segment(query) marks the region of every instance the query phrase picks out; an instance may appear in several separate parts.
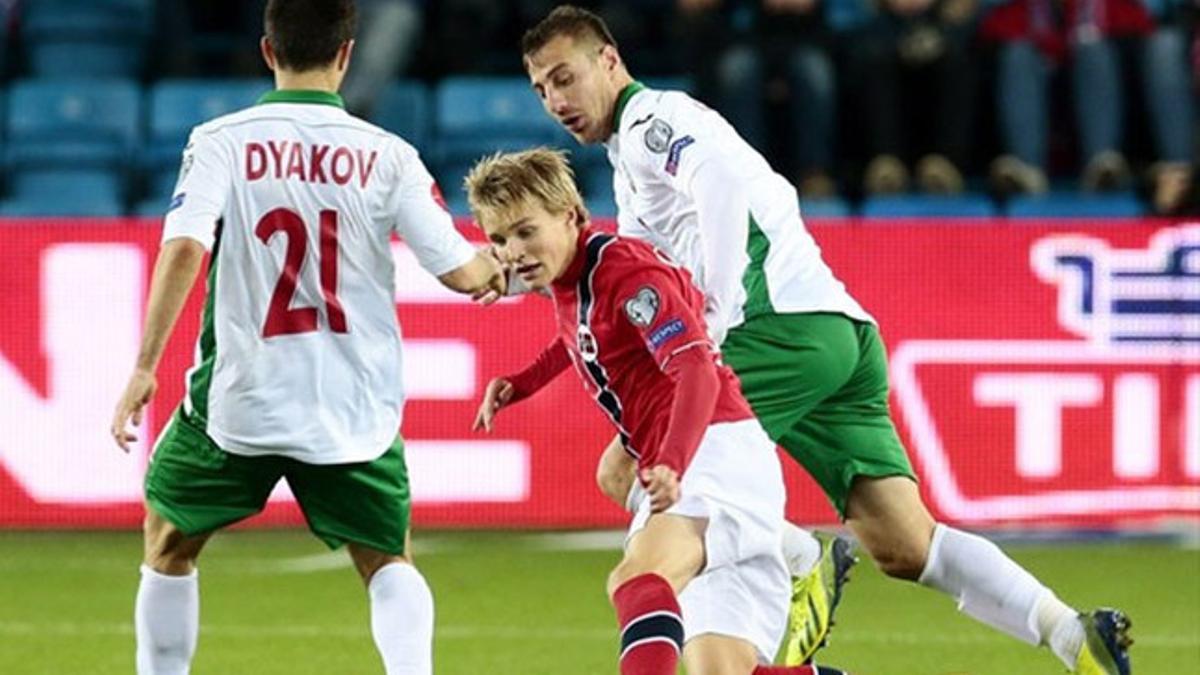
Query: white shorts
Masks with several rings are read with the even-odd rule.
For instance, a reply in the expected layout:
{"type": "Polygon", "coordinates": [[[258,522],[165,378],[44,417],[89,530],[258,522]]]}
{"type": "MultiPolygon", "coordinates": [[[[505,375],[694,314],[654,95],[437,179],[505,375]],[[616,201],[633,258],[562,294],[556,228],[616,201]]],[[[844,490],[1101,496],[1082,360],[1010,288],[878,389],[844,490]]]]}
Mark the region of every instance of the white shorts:
{"type": "MultiPolygon", "coordinates": [[[[665,513],[709,520],[705,534],[706,566],[679,594],[686,641],[709,632],[744,639],[755,646],[761,663],[772,662],[785,631],[790,601],[790,576],[782,553],[785,495],[781,469],[775,446],[756,419],[710,425],[682,479],[680,500],[665,513]]],[[[627,539],[644,527],[651,514],[649,499],[643,499],[631,522],[627,539]]]]}

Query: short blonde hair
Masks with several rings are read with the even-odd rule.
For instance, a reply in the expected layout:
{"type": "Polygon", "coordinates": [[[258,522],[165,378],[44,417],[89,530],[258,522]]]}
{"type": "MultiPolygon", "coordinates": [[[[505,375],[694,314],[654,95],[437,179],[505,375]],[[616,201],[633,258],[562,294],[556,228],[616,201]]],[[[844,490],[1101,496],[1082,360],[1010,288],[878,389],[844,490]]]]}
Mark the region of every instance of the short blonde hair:
{"type": "Polygon", "coordinates": [[[576,209],[586,220],[586,211],[565,151],[543,147],[509,153],[501,152],[479,160],[464,180],[470,208],[478,223],[482,226],[485,218],[499,217],[506,220],[515,220],[514,211],[530,203],[540,206],[549,213],[557,215],[576,209]]]}

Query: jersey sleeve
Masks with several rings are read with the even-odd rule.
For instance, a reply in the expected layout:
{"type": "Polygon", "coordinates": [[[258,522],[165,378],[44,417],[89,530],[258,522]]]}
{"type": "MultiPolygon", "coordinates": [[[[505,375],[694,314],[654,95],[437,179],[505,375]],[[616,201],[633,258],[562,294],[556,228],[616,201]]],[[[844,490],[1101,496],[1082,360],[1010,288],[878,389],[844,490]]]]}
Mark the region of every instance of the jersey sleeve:
{"type": "Polygon", "coordinates": [[[628,322],[639,334],[660,368],[665,371],[672,357],[687,349],[699,346],[707,348],[711,344],[702,321],[689,306],[679,287],[679,281],[668,270],[645,264],[624,267],[614,285],[614,296],[618,304],[619,320],[628,322]]]}
{"type": "Polygon", "coordinates": [[[685,191],[698,167],[720,154],[720,146],[728,141],[725,134],[737,134],[702,104],[690,98],[678,95],[660,98],[656,104],[646,104],[636,111],[627,111],[626,115],[632,118],[627,129],[631,151],[622,155],[629,162],[634,173],[643,179],[667,184],[674,189],[685,191]]]}
{"type": "Polygon", "coordinates": [[[217,222],[224,213],[231,190],[235,163],[224,156],[216,136],[193,129],[182,155],[179,177],[164,222],[162,240],[166,241],[181,237],[194,239],[209,249],[213,246],[217,222]]]}
{"type": "Polygon", "coordinates": [[[442,275],[466,264],[474,257],[476,250],[456,228],[435,181],[414,151],[401,150],[398,169],[399,175],[388,206],[390,213],[394,214],[394,229],[405,241],[415,254],[422,268],[436,276],[442,275]]]}

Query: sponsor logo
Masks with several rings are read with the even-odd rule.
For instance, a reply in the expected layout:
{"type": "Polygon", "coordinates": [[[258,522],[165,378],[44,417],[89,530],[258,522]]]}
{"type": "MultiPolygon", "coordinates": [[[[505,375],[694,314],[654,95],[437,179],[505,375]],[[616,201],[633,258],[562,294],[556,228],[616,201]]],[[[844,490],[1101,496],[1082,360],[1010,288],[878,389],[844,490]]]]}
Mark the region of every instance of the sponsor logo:
{"type": "Polygon", "coordinates": [[[677,175],[678,166],[683,150],[695,142],[694,138],[689,135],[677,139],[671,143],[664,168],[667,173],[673,176],[677,175]]]}
{"type": "Polygon", "coordinates": [[[891,356],[891,379],[919,469],[940,512],[957,521],[1033,520],[1049,518],[1101,519],[1115,515],[1200,513],[1200,225],[1159,229],[1144,248],[1117,248],[1104,239],[1076,234],[1055,234],[1038,239],[1028,248],[1032,276],[1057,288],[1057,309],[1050,322],[1082,339],[1052,340],[1005,339],[1002,332],[987,340],[907,340],[891,356]]]}
{"type": "Polygon", "coordinates": [[[649,341],[652,346],[656,348],[660,348],[667,342],[673,338],[683,333],[685,329],[685,325],[682,319],[675,318],[663,325],[653,331],[649,337],[649,341]]]}
{"type": "Polygon", "coordinates": [[[184,203],[186,196],[186,192],[181,192],[173,197],[170,202],[167,211],[168,213],[180,207],[184,203]]]}
{"type": "Polygon", "coordinates": [[[656,315],[660,305],[660,299],[656,290],[648,286],[639,289],[634,297],[628,299],[624,304],[624,309],[627,316],[634,325],[643,328],[650,326],[656,315]]]}

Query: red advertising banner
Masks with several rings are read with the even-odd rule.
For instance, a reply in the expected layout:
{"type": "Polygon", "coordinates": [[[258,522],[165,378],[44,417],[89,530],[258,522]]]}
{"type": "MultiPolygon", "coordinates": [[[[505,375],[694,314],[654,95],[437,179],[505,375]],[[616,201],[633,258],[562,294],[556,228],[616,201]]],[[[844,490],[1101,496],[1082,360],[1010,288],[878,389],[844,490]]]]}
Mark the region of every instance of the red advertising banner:
{"type": "MultiPolygon", "coordinates": [[[[843,221],[811,225],[828,263],[879,322],[891,356],[893,413],[922,482],[923,493],[937,516],[949,522],[1102,525],[1167,518],[1200,518],[1200,225],[1139,221],[995,221],[843,221]]],[[[131,454],[119,452],[106,430],[136,352],[160,228],[149,220],[0,221],[0,527],[133,527],[141,521],[141,479],[156,436],[180,399],[199,321],[201,283],[186,309],[159,370],[159,389],[131,454]]],[[[469,428],[482,389],[491,376],[514,371],[537,353],[552,333],[549,301],[533,296],[510,299],[485,309],[451,293],[421,271],[407,248],[397,241],[396,301],[405,341],[405,382],[408,399],[403,427],[413,485],[415,523],[422,527],[619,527],[626,518],[593,487],[595,461],[612,432],[570,372],[537,397],[503,413],[492,435],[474,434],[469,428]]],[[[786,457],[790,518],[805,523],[831,522],[836,517],[815,485],[786,457]]],[[[303,523],[283,485],[256,524],[303,523]]]]}

